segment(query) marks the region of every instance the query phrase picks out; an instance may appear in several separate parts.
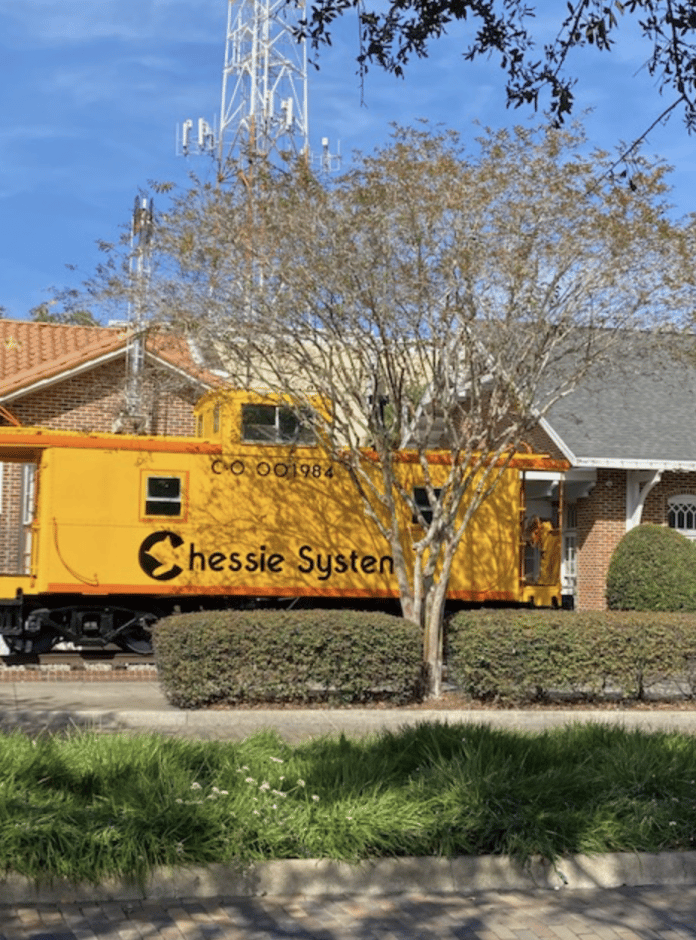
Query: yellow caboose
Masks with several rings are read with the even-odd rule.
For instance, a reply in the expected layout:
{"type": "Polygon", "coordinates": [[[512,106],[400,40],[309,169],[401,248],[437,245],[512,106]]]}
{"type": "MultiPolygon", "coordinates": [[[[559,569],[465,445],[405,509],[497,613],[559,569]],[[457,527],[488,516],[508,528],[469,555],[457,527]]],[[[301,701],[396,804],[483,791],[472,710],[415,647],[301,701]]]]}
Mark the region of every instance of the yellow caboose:
{"type": "MultiPolygon", "coordinates": [[[[247,393],[217,392],[204,397],[197,407],[199,438],[174,438],[76,433],[33,428],[0,428],[0,460],[22,464],[24,522],[16,528],[17,546],[2,556],[17,558],[17,570],[0,573],[0,631],[12,649],[46,650],[60,637],[81,644],[115,643],[140,652],[148,651],[151,621],[175,608],[231,603],[240,599],[307,598],[381,599],[399,598],[390,548],[364,510],[345,465],[329,459],[299,427],[287,407],[247,393]]],[[[511,461],[493,495],[478,509],[457,554],[448,595],[459,602],[560,603],[559,532],[551,525],[546,537],[544,575],[530,585],[523,570],[524,476],[527,471],[559,473],[566,466],[539,455],[519,454],[511,461]]],[[[398,462],[403,486],[422,493],[422,470],[409,451],[398,462]]],[[[433,486],[447,473],[446,454],[434,452],[429,456],[433,486]]],[[[402,531],[418,526],[414,520],[403,517],[402,531]]]]}

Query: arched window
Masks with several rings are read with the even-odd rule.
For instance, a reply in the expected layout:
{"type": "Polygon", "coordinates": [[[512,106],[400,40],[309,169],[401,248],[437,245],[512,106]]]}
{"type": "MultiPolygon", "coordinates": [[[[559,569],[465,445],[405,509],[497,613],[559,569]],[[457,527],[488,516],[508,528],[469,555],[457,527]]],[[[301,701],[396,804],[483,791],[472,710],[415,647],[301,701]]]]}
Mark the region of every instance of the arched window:
{"type": "Polygon", "coordinates": [[[670,497],[668,501],[669,510],[668,513],[668,525],[678,531],[691,540],[696,541],[696,494],[681,494],[670,497]]]}

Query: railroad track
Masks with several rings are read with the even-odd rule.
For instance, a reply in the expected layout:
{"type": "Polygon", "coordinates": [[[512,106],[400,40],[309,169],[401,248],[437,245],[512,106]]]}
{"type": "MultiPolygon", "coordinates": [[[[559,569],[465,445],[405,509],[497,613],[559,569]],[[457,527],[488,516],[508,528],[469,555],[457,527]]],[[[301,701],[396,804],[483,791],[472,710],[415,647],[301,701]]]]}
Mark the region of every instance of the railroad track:
{"type": "Polygon", "coordinates": [[[156,676],[156,667],[154,654],[140,655],[126,652],[120,649],[92,649],[90,650],[60,650],[42,654],[32,654],[14,653],[0,656],[0,681],[11,679],[72,678],[81,678],[88,675],[90,679],[101,679],[107,681],[111,678],[121,679],[131,676],[136,679],[149,675],[156,676]]]}

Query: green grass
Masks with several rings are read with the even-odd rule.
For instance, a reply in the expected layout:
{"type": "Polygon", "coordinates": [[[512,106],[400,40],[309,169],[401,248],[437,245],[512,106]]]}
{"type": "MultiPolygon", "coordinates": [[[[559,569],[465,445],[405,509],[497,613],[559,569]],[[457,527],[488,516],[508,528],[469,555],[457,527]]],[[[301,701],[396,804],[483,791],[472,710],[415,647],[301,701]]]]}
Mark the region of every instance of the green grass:
{"type": "Polygon", "coordinates": [[[682,735],[629,731],[602,725],[577,725],[540,734],[506,732],[475,725],[425,724],[365,739],[325,738],[291,748],[273,733],[262,733],[241,743],[200,742],[145,735],[134,737],[81,733],[66,737],[12,735],[0,737],[0,867],[40,879],[63,875],[80,882],[118,875],[142,879],[153,866],[245,862],[259,859],[321,857],[350,860],[405,855],[508,854],[522,860],[538,853],[552,860],[568,853],[692,848],[696,839],[696,739],[682,735]]]}

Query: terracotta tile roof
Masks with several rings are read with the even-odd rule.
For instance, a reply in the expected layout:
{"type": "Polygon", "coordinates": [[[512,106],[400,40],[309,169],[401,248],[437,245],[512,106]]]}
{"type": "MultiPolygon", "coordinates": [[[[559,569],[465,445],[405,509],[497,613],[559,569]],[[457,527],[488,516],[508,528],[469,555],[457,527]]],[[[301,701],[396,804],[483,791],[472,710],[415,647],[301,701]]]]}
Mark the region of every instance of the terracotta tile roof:
{"type": "MultiPolygon", "coordinates": [[[[116,353],[127,346],[128,331],[122,327],[87,327],[27,321],[0,320],[0,398],[28,389],[38,382],[54,378],[110,353],[116,353]]],[[[208,386],[220,384],[220,378],[195,361],[185,338],[163,333],[152,333],[147,342],[148,351],[208,386]]]]}

